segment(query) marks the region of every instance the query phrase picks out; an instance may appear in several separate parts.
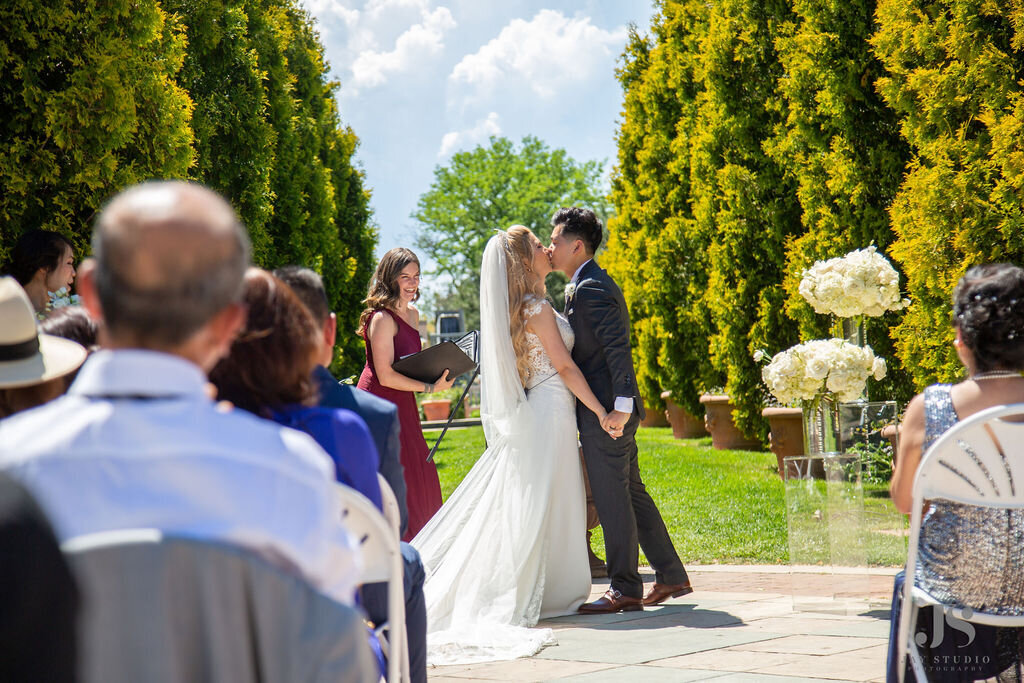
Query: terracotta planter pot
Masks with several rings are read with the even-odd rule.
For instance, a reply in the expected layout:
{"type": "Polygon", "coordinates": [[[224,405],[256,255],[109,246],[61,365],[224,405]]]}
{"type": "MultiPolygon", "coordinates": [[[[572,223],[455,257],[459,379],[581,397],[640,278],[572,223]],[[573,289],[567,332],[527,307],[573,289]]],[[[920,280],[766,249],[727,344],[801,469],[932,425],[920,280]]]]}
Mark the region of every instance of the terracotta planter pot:
{"type": "Polygon", "coordinates": [[[712,447],[720,450],[727,449],[760,449],[761,445],[759,441],[747,437],[733,424],[732,415],[734,408],[727,395],[719,395],[703,394],[699,400],[705,407],[705,427],[712,437],[712,447]]]}
{"type": "Polygon", "coordinates": [[[645,404],[646,414],[645,418],[641,421],[640,426],[645,427],[662,427],[669,426],[670,423],[667,418],[666,411],[656,410],[645,404]]]}
{"type": "Polygon", "coordinates": [[[451,401],[450,399],[429,399],[421,401],[421,403],[426,422],[427,421],[445,420],[449,417],[451,401]]]}
{"type": "Polygon", "coordinates": [[[661,398],[665,400],[666,410],[664,414],[672,428],[674,438],[681,439],[700,438],[708,435],[703,419],[695,417],[687,410],[671,400],[671,391],[661,393],[661,398]]]}
{"type": "Polygon", "coordinates": [[[798,408],[770,407],[762,410],[762,416],[769,420],[770,430],[770,450],[776,455],[780,476],[785,480],[784,457],[803,455],[803,419],[802,410],[798,408]]]}

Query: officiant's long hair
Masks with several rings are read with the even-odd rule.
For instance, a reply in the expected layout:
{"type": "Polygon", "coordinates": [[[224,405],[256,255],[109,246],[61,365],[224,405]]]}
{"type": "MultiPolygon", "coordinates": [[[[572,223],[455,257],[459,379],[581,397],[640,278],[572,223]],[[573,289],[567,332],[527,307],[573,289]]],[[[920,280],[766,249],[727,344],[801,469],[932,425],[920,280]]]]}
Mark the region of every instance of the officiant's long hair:
{"type": "Polygon", "coordinates": [[[531,294],[543,298],[545,294],[543,279],[539,279],[532,275],[533,246],[530,240],[532,233],[528,228],[518,225],[508,229],[505,234],[504,246],[506,253],[506,266],[508,282],[510,325],[510,330],[518,371],[524,387],[530,378],[528,347],[526,340],[526,320],[523,314],[526,296],[531,294]]]}
{"type": "MultiPolygon", "coordinates": [[[[409,265],[414,263],[420,269],[420,263],[415,253],[408,248],[396,247],[385,253],[375,271],[368,290],[368,294],[363,303],[367,306],[360,317],[356,334],[363,335],[368,329],[370,320],[376,312],[386,309],[396,310],[399,299],[399,292],[398,279],[403,270],[409,265]]],[[[419,290],[413,301],[419,300],[419,290]]]]}

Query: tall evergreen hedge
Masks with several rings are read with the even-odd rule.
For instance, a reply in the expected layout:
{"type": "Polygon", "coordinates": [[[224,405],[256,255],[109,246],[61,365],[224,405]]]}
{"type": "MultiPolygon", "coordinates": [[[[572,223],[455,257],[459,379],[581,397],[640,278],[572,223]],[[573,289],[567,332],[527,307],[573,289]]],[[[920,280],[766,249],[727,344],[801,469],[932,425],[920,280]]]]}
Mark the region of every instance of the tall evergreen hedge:
{"type": "Polygon", "coordinates": [[[33,0],[13,0],[0,5],[0,149],[0,267],[7,261],[13,243],[28,228],[56,230],[70,238],[79,256],[88,250],[92,218],[107,198],[121,188],[152,177],[184,178],[195,159],[190,123],[193,103],[175,79],[187,52],[182,26],[157,4],[112,0],[102,3],[84,3],[67,0],[40,3],[33,0]]]}
{"type": "Polygon", "coordinates": [[[323,275],[331,302],[339,317],[339,357],[334,371],[349,374],[362,365],[362,343],[353,334],[365,288],[372,272],[375,235],[362,175],[352,158],[359,140],[341,121],[335,99],[338,84],[327,80],[323,49],[309,16],[295,0],[164,0],[160,3],[18,3],[0,10],[0,98],[9,117],[0,117],[0,263],[21,232],[34,227],[57,229],[71,237],[80,255],[87,251],[92,216],[107,198],[126,186],[150,178],[191,178],[222,192],[236,208],[252,236],[256,264],[268,268],[294,263],[311,266],[323,275]]]}
{"type": "Polygon", "coordinates": [[[723,0],[710,7],[707,35],[701,43],[703,92],[698,96],[698,113],[691,154],[693,210],[699,234],[707,239],[708,280],[703,301],[710,315],[709,363],[725,380],[725,389],[736,407],[734,419],[740,429],[751,435],[767,436],[761,416],[765,393],[758,366],[751,357],[756,349],[782,349],[797,341],[797,330],[784,316],[786,296],[783,286],[786,241],[800,229],[800,214],[793,180],[776,160],[764,153],[765,146],[784,117],[772,104],[783,69],[775,48],[775,35],[781,23],[793,20],[791,6],[786,0],[723,0]]]}
{"type": "Polygon", "coordinates": [[[1022,74],[1024,70],[1024,11],[1016,5],[966,0],[856,0],[843,4],[801,0],[700,2],[659,0],[649,36],[633,31],[618,75],[625,94],[617,163],[612,179],[615,210],[607,256],[626,293],[636,323],[635,356],[647,395],[667,387],[679,392],[679,401],[693,407],[697,393],[720,385],[735,399],[739,424],[749,432],[764,434],[757,413],[765,396],[751,353],[758,347],[774,353],[799,340],[829,335],[831,321],[813,312],[797,293],[801,272],[814,262],[873,244],[892,257],[904,275],[911,308],[869,321],[868,341],[890,364],[886,381],[869,387],[872,396],[904,400],[931,381],[955,379],[962,371],[950,343],[949,294],[968,266],[985,261],[1024,261],[1024,178],[1022,74]]]}
{"type": "Polygon", "coordinates": [[[895,331],[899,355],[918,386],[938,380],[951,382],[963,373],[953,348],[949,314],[951,288],[970,265],[994,261],[1024,262],[1024,221],[1022,215],[1024,180],[1022,73],[1024,66],[1024,11],[1019,4],[953,0],[881,0],[878,8],[879,30],[871,41],[887,72],[878,84],[887,104],[900,116],[901,131],[914,153],[891,211],[891,222],[897,238],[891,250],[904,269],[913,304],[895,331]]]}
{"type": "MultiPolygon", "coordinates": [[[[783,69],[774,105],[783,120],[765,150],[794,179],[801,212],[801,231],[787,243],[784,276],[787,316],[798,324],[802,340],[829,336],[831,319],[815,313],[798,292],[802,271],[818,260],[835,257],[872,244],[886,254],[895,236],[890,228],[888,210],[897,191],[910,150],[899,134],[897,114],[887,107],[875,87],[883,68],[868,43],[874,29],[875,0],[852,0],[842,3],[822,3],[815,0],[793,0],[793,18],[779,26],[775,43],[783,69]]],[[[890,371],[883,384],[868,383],[873,396],[907,400],[913,392],[908,376],[895,359],[895,349],[890,332],[902,314],[892,313],[867,321],[867,338],[874,351],[890,361],[890,371]]]]}
{"type": "Polygon", "coordinates": [[[633,345],[640,389],[649,405],[660,406],[660,390],[671,390],[677,401],[695,413],[701,412],[697,399],[702,388],[717,382],[706,360],[708,324],[706,310],[701,303],[707,279],[704,243],[699,244],[689,203],[690,187],[689,147],[697,110],[698,77],[698,47],[705,27],[706,5],[697,2],[665,5],[654,22],[651,40],[632,29],[618,77],[625,93],[623,121],[618,134],[618,161],[612,179],[612,197],[618,212],[609,222],[609,240],[603,262],[622,287],[632,318],[633,345]]]}

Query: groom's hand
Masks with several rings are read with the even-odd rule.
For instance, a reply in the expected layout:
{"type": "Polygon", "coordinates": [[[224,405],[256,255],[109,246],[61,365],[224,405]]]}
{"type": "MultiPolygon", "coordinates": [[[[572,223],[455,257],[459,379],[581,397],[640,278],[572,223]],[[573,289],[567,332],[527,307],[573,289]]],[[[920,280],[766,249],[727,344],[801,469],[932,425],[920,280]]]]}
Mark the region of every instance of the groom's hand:
{"type": "Polygon", "coordinates": [[[614,437],[621,436],[624,427],[631,415],[621,411],[614,410],[608,414],[602,425],[608,433],[614,437]]]}

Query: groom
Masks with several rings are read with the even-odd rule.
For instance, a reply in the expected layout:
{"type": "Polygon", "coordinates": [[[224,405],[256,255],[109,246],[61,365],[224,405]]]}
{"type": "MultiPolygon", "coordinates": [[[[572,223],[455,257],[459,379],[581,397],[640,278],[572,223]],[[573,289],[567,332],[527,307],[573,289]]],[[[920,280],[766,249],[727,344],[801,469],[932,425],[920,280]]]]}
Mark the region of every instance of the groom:
{"type": "Polygon", "coordinates": [[[615,406],[604,423],[577,401],[577,418],[584,457],[605,539],[610,588],[601,599],[578,608],[581,613],[596,614],[638,610],[692,592],[688,576],[674,548],[657,507],[646,490],[639,474],[635,433],[645,410],[637,390],[630,348],[628,311],[620,288],[592,258],[602,240],[602,225],[592,210],[576,207],[559,209],[552,218],[553,231],[548,252],[552,266],[572,279],[566,290],[565,311],[576,337],[572,356],[598,399],[607,407],[615,406]],[[656,583],[645,596],[638,567],[640,544],[656,573],[656,583]]]}

